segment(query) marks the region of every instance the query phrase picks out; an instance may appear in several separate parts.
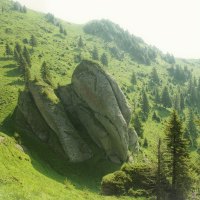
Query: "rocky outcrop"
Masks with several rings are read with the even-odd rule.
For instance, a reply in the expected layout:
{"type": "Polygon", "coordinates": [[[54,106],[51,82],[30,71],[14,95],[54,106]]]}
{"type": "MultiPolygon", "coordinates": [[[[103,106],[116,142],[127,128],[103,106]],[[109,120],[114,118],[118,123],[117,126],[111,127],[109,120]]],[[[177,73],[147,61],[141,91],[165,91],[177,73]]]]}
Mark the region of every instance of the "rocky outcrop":
{"type": "Polygon", "coordinates": [[[102,70],[98,64],[90,61],[82,61],[75,70],[72,77],[72,81],[70,85],[59,87],[55,91],[49,86],[43,83],[33,81],[28,84],[28,98],[24,98],[25,92],[19,97],[18,110],[24,117],[34,133],[44,141],[48,140],[44,138],[49,138],[49,134],[57,138],[63,152],[72,162],[79,162],[91,158],[93,154],[90,147],[90,144],[86,138],[89,137],[99,148],[104,150],[109,158],[114,162],[125,162],[128,158],[128,151],[130,150],[135,151],[137,144],[137,133],[128,129],[131,114],[124,95],[114,80],[102,70]],[[39,117],[40,124],[38,130],[37,123],[31,118],[32,114],[39,117]]]}

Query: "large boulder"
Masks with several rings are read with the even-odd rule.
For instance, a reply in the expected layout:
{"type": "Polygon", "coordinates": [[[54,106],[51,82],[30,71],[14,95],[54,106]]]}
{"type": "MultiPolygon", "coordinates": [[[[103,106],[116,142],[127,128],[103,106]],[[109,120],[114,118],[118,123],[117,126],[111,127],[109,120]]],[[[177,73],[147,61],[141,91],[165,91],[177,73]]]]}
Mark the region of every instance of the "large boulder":
{"type": "Polygon", "coordinates": [[[91,140],[99,149],[103,149],[111,161],[120,163],[128,160],[128,151],[136,149],[137,143],[137,134],[129,129],[129,124],[131,113],[125,97],[123,93],[116,83],[109,75],[104,72],[98,64],[91,61],[84,60],[78,65],[73,74],[71,84],[66,86],[59,87],[55,91],[48,85],[37,81],[33,81],[28,84],[28,93],[31,97],[24,101],[32,101],[32,104],[36,107],[40,121],[44,120],[46,129],[42,126],[45,131],[35,128],[36,124],[29,115],[37,115],[35,110],[28,107],[31,103],[26,102],[22,104],[19,98],[18,109],[24,116],[31,129],[37,136],[45,141],[44,138],[53,133],[58,140],[65,155],[73,162],[77,162],[86,160],[92,157],[93,153],[91,150],[91,140]],[[90,137],[88,141],[86,137],[90,137]]]}

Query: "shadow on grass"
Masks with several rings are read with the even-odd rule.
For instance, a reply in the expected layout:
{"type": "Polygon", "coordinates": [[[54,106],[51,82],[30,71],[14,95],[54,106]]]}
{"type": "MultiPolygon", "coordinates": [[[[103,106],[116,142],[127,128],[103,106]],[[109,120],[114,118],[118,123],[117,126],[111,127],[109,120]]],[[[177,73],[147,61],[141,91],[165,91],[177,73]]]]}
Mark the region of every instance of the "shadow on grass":
{"type": "MultiPolygon", "coordinates": [[[[85,190],[86,189],[91,192],[98,193],[100,192],[100,185],[102,177],[107,174],[117,170],[121,167],[120,166],[112,163],[106,159],[102,149],[98,155],[91,159],[87,161],[80,163],[71,163],[62,155],[52,151],[48,145],[42,142],[31,132],[25,133],[24,131],[19,133],[21,142],[23,146],[27,147],[27,153],[30,157],[32,165],[37,171],[46,176],[54,180],[63,184],[66,179],[70,181],[77,189],[85,190]]],[[[14,114],[9,114],[2,124],[0,130],[9,136],[14,136],[15,130],[15,123],[14,114]]]]}
{"type": "Polygon", "coordinates": [[[19,86],[23,86],[24,85],[24,81],[22,79],[18,79],[14,81],[13,81],[7,85],[11,86],[18,85],[19,86]]]}
{"type": "Polygon", "coordinates": [[[0,61],[12,61],[14,59],[11,57],[0,57],[0,61]]]}
{"type": "Polygon", "coordinates": [[[1,68],[8,68],[8,69],[12,68],[16,68],[17,66],[14,64],[7,64],[9,65],[5,65],[1,68]]]}
{"type": "Polygon", "coordinates": [[[21,76],[21,73],[18,68],[14,68],[6,72],[6,76],[9,77],[17,77],[21,76]]]}

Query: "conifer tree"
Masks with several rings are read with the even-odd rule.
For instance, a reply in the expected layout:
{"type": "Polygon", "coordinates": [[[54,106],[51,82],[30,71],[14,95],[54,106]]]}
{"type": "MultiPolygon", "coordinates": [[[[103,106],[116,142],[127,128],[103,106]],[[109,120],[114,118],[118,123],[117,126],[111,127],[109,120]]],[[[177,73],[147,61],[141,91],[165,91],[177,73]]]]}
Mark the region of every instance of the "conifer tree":
{"type": "Polygon", "coordinates": [[[23,55],[29,67],[31,67],[31,60],[29,52],[26,47],[27,46],[24,46],[23,53],[23,55]]]}
{"type": "Polygon", "coordinates": [[[131,78],[131,82],[134,86],[135,85],[137,84],[137,80],[136,77],[135,72],[133,72],[131,78]]]}
{"type": "Polygon", "coordinates": [[[144,140],[143,147],[146,148],[148,147],[148,141],[146,137],[144,140]]]}
{"type": "Polygon", "coordinates": [[[64,28],[63,33],[66,37],[67,36],[67,32],[64,28]]]}
{"type": "Polygon", "coordinates": [[[162,103],[165,108],[168,107],[170,108],[172,106],[170,96],[168,90],[169,89],[165,86],[162,92],[162,96],[161,99],[162,103]]]}
{"type": "Polygon", "coordinates": [[[78,47],[82,48],[84,45],[82,37],[80,35],[78,42],[78,47]]]}
{"type": "Polygon", "coordinates": [[[148,99],[147,95],[145,91],[143,91],[142,94],[142,98],[141,103],[142,113],[145,118],[145,120],[148,116],[148,115],[150,108],[148,99]]]}
{"type": "Polygon", "coordinates": [[[27,9],[26,6],[23,6],[22,11],[23,13],[27,13],[27,9]]]}
{"type": "Polygon", "coordinates": [[[104,52],[101,57],[101,63],[106,66],[108,66],[108,59],[106,54],[104,52]]]}
{"type": "Polygon", "coordinates": [[[37,46],[37,41],[35,36],[33,35],[31,35],[30,42],[30,46],[31,44],[32,48],[36,46],[37,46]]]}
{"type": "Polygon", "coordinates": [[[185,107],[185,103],[184,96],[181,92],[180,97],[180,107],[181,111],[183,111],[185,107]]]}
{"type": "Polygon", "coordinates": [[[151,74],[151,81],[155,84],[159,84],[160,81],[158,76],[157,71],[155,67],[153,67],[151,74]]]}
{"type": "Polygon", "coordinates": [[[159,91],[157,88],[155,91],[155,96],[154,100],[155,98],[155,103],[158,104],[160,104],[161,101],[159,91]]]}
{"type": "Polygon", "coordinates": [[[50,85],[52,85],[52,78],[48,67],[45,61],[44,61],[41,68],[41,74],[43,81],[50,85]]]}
{"type": "Polygon", "coordinates": [[[20,52],[19,57],[18,64],[19,68],[23,75],[24,77],[26,67],[28,67],[28,65],[26,61],[26,60],[20,52]]]}
{"type": "Polygon", "coordinates": [[[60,23],[59,30],[59,31],[61,34],[64,33],[64,29],[62,25],[60,23]]]}
{"type": "Polygon", "coordinates": [[[174,110],[167,125],[166,132],[167,154],[168,155],[166,160],[168,165],[168,174],[170,174],[172,181],[171,186],[170,199],[173,200],[183,200],[187,199],[187,193],[190,186],[189,171],[189,165],[188,167],[189,159],[188,142],[187,140],[183,138],[183,135],[182,124],[178,118],[177,114],[174,110]]]}
{"type": "Polygon", "coordinates": [[[99,60],[99,56],[97,47],[96,46],[93,48],[92,55],[92,59],[95,60],[99,60]]]}
{"type": "Polygon", "coordinates": [[[190,109],[187,115],[186,124],[186,130],[187,138],[190,138],[191,142],[191,145],[194,146],[196,145],[196,140],[198,136],[198,131],[196,125],[194,121],[194,115],[192,110],[190,109]]]}
{"type": "Polygon", "coordinates": [[[140,138],[143,138],[143,130],[141,122],[139,117],[136,113],[133,121],[133,125],[137,133],[140,138]]]}

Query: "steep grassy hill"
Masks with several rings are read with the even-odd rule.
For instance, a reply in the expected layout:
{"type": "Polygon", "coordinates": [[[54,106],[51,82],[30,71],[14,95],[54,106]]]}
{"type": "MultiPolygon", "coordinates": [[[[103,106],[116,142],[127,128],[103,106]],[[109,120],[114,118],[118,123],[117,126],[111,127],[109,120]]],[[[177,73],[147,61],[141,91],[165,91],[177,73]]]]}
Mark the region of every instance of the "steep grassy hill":
{"type": "MultiPolygon", "coordinates": [[[[46,61],[51,78],[53,87],[70,83],[72,73],[79,62],[83,59],[94,59],[98,62],[103,63],[102,67],[113,76],[125,94],[132,109],[133,125],[137,114],[143,126],[143,134],[140,138],[141,149],[137,159],[152,163],[156,158],[156,148],[158,137],[164,138],[165,121],[174,107],[179,109],[179,113],[184,122],[184,128],[188,129],[188,112],[192,110],[194,121],[199,120],[200,108],[199,100],[200,82],[200,60],[175,59],[171,54],[164,54],[159,50],[146,44],[143,40],[128,33],[115,24],[107,20],[93,21],[85,25],[76,25],[57,19],[53,15],[40,13],[25,8],[8,0],[0,0],[0,91],[0,122],[1,126],[0,143],[0,199],[116,199],[116,197],[104,197],[100,195],[100,184],[102,176],[121,167],[97,157],[85,163],[73,165],[68,163],[61,157],[57,157],[54,152],[49,151],[48,147],[33,137],[20,133],[15,133],[13,115],[17,103],[19,91],[24,89],[24,77],[19,65],[12,55],[5,55],[5,47],[7,43],[13,51],[17,42],[22,46],[26,46],[31,56],[31,66],[30,70],[31,78],[42,79],[41,72],[42,63],[46,61]],[[161,100],[162,90],[167,85],[173,106],[165,107],[161,101],[156,101],[156,93],[161,100]],[[146,91],[150,108],[147,118],[142,115],[142,91],[146,91]],[[158,83],[153,79],[152,72],[155,68],[159,78],[158,83]],[[180,95],[184,96],[184,109],[180,110],[180,95]],[[31,39],[34,35],[37,44],[31,46],[31,39]],[[143,147],[145,139],[149,142],[147,146],[143,147]],[[188,94],[188,87],[193,89],[188,94]],[[132,80],[135,73],[136,82],[132,80]],[[157,119],[151,117],[156,113],[157,119]]],[[[200,140],[198,127],[194,127],[197,129],[196,145],[191,146],[192,167],[198,168],[200,140]]],[[[118,199],[129,199],[127,196],[118,199]]]]}

